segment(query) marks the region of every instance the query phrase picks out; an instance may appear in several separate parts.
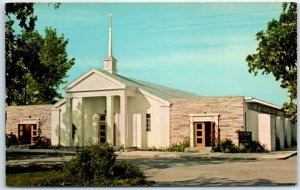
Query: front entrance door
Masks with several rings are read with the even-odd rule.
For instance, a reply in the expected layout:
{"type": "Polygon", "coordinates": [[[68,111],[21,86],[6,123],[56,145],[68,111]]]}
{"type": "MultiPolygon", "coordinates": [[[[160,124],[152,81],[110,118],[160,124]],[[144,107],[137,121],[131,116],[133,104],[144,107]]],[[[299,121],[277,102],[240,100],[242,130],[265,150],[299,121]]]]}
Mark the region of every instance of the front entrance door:
{"type": "Polygon", "coordinates": [[[215,128],[214,122],[197,122],[195,123],[194,124],[194,143],[195,147],[207,147],[212,146],[215,140],[215,133],[214,126],[215,128]]]}
{"type": "Polygon", "coordinates": [[[34,143],[32,138],[36,136],[37,136],[37,130],[36,132],[37,128],[37,125],[35,124],[19,124],[18,127],[18,138],[19,144],[30,144],[34,143]]]}
{"type": "Polygon", "coordinates": [[[106,115],[102,114],[100,115],[99,116],[99,143],[102,144],[106,142],[107,129],[106,120],[106,115]]]}
{"type": "Polygon", "coordinates": [[[194,126],[194,135],[195,143],[194,141],[195,147],[205,147],[205,124],[204,122],[202,123],[195,123],[194,126]]]}

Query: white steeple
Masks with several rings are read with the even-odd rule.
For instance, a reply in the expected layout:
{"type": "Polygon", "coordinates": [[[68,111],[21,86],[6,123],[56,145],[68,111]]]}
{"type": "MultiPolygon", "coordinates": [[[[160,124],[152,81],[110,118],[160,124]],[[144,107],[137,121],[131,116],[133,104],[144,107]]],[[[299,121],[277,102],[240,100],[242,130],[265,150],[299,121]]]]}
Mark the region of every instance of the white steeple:
{"type": "Polygon", "coordinates": [[[117,60],[113,57],[112,50],[112,18],[113,14],[111,12],[108,14],[110,21],[109,28],[109,32],[108,49],[108,56],[105,58],[104,63],[104,70],[110,72],[108,73],[116,74],[117,71],[116,66],[117,60]]]}

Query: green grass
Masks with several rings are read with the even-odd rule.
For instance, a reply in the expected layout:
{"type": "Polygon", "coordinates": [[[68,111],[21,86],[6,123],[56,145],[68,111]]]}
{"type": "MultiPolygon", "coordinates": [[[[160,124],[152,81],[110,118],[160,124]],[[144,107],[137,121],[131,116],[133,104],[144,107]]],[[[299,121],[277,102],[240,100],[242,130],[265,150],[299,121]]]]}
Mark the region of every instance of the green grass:
{"type": "Polygon", "coordinates": [[[17,187],[22,187],[41,186],[46,186],[52,182],[54,182],[58,184],[55,186],[60,186],[64,184],[60,184],[59,181],[65,175],[60,172],[52,171],[46,171],[44,172],[37,172],[27,173],[7,174],[6,177],[6,186],[17,187]]]}
{"type": "Polygon", "coordinates": [[[36,172],[27,173],[7,174],[6,177],[6,186],[13,187],[29,187],[46,186],[50,187],[67,186],[118,186],[150,186],[155,182],[151,181],[145,181],[147,180],[141,178],[125,179],[119,179],[111,180],[103,179],[93,183],[84,184],[84,183],[69,182],[65,182],[64,178],[66,178],[65,174],[61,172],[52,170],[54,171],[36,172]]]}

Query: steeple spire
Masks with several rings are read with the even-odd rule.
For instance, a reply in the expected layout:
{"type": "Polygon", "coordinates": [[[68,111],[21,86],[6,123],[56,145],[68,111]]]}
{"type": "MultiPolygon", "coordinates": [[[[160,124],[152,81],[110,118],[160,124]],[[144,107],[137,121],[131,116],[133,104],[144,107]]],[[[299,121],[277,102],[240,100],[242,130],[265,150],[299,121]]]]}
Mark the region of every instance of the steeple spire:
{"type": "Polygon", "coordinates": [[[113,15],[111,11],[108,15],[110,20],[109,29],[109,37],[108,52],[108,56],[111,57],[112,57],[112,17],[113,15]]]}
{"type": "Polygon", "coordinates": [[[108,48],[108,56],[105,58],[104,63],[104,70],[109,72],[113,74],[116,74],[117,70],[116,69],[116,64],[117,60],[113,57],[112,50],[112,17],[113,15],[111,11],[108,15],[109,19],[109,31],[108,48]]]}

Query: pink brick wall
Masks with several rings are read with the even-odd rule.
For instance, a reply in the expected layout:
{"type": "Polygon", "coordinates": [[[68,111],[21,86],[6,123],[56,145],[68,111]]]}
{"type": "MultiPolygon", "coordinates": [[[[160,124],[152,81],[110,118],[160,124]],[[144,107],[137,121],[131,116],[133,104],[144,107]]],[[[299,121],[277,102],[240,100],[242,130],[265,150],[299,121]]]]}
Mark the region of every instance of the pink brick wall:
{"type": "Polygon", "coordinates": [[[12,132],[16,135],[18,135],[18,124],[21,124],[21,119],[25,118],[29,118],[30,115],[31,117],[32,118],[39,118],[44,121],[44,123],[41,129],[42,134],[40,135],[48,137],[47,138],[51,139],[51,112],[50,110],[52,105],[27,105],[25,106],[9,106],[5,108],[6,114],[6,134],[10,134],[12,132]]]}
{"type": "Polygon", "coordinates": [[[206,112],[209,113],[220,113],[219,122],[220,137],[221,141],[224,137],[231,138],[237,145],[238,141],[238,135],[237,131],[244,131],[244,97],[240,96],[234,96],[232,97],[214,97],[208,98],[186,99],[177,99],[171,100],[170,117],[170,128],[171,144],[178,143],[183,141],[189,138],[190,134],[190,127],[189,114],[197,114],[206,112]]]}

